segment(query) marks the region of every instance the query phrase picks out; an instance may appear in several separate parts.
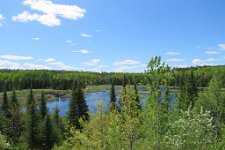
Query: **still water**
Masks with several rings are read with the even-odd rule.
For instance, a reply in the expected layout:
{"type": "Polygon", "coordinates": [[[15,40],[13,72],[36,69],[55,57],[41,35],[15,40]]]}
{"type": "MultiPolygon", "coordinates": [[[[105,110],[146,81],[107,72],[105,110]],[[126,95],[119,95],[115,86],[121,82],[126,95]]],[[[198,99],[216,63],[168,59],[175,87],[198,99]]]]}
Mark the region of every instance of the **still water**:
{"type": "MultiPolygon", "coordinates": [[[[103,90],[103,91],[85,92],[85,97],[87,104],[89,108],[89,111],[93,113],[96,112],[96,103],[100,100],[102,100],[105,106],[108,107],[109,102],[110,98],[110,90],[103,90]]],[[[66,115],[69,108],[69,104],[70,98],[59,98],[58,100],[46,103],[50,113],[52,113],[53,112],[55,107],[58,107],[60,111],[59,114],[60,116],[64,116],[66,115]]],[[[144,103],[148,95],[149,94],[140,94],[140,98],[142,99],[142,103],[144,103]]],[[[173,101],[175,98],[174,94],[171,95],[171,100],[173,101]]],[[[141,88],[137,90],[143,90],[141,91],[147,90],[141,88]]],[[[120,89],[115,89],[118,90],[122,90],[120,89]]],[[[117,99],[119,98],[118,96],[117,99]]]]}

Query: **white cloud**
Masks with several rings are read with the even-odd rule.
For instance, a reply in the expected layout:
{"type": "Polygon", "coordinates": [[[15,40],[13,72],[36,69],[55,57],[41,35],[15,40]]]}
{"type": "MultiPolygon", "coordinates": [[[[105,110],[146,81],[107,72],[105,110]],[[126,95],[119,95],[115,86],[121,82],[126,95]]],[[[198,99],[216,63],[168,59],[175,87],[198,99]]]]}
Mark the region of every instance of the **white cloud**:
{"type": "Polygon", "coordinates": [[[113,65],[117,66],[126,65],[136,65],[141,63],[139,61],[131,60],[121,60],[123,61],[118,61],[113,63],[113,65]]]}
{"type": "Polygon", "coordinates": [[[81,64],[89,66],[94,66],[98,65],[101,60],[102,59],[93,59],[89,62],[85,62],[81,64]]]}
{"type": "Polygon", "coordinates": [[[175,58],[171,59],[168,59],[165,61],[170,62],[178,62],[185,61],[183,59],[175,58]]]}
{"type": "Polygon", "coordinates": [[[13,62],[9,61],[0,61],[0,69],[22,69],[21,65],[18,63],[13,62]]]}
{"type": "Polygon", "coordinates": [[[222,61],[222,59],[214,58],[210,58],[205,61],[209,62],[218,61],[222,61]]]}
{"type": "Polygon", "coordinates": [[[36,37],[32,38],[30,39],[37,41],[41,39],[37,37],[36,37]]]}
{"type": "Polygon", "coordinates": [[[60,61],[55,60],[57,59],[51,58],[47,58],[49,59],[45,59],[44,62],[46,62],[48,66],[51,66],[51,68],[55,68],[57,70],[73,70],[76,68],[73,66],[67,65],[64,63],[60,61]]]}
{"type": "Polygon", "coordinates": [[[2,14],[0,14],[0,28],[2,25],[3,20],[4,22],[4,18],[2,14]]]}
{"type": "Polygon", "coordinates": [[[48,70],[53,68],[50,67],[45,65],[39,64],[27,63],[25,63],[22,65],[23,69],[29,69],[33,70],[38,69],[43,69],[48,70]]]}
{"type": "Polygon", "coordinates": [[[82,49],[84,50],[75,51],[71,51],[74,52],[84,54],[88,54],[90,52],[88,50],[82,49]]]}
{"type": "Polygon", "coordinates": [[[24,56],[10,55],[1,55],[0,58],[11,60],[31,60],[34,59],[30,56],[24,56]]]}
{"type": "Polygon", "coordinates": [[[83,37],[90,38],[92,37],[92,35],[85,33],[81,33],[82,38],[83,37]]]}
{"type": "Polygon", "coordinates": [[[70,40],[66,40],[66,43],[71,44],[73,42],[70,40]]]}
{"type": "Polygon", "coordinates": [[[48,58],[44,60],[44,61],[48,63],[55,62],[56,60],[52,58],[48,58]]]}
{"type": "Polygon", "coordinates": [[[37,21],[44,25],[51,27],[54,26],[58,26],[62,23],[61,22],[59,19],[58,20],[54,14],[46,14],[42,15],[36,14],[30,14],[29,12],[25,11],[23,13],[16,15],[18,16],[13,16],[12,19],[14,21],[22,22],[37,21]]]}
{"type": "Polygon", "coordinates": [[[148,64],[140,64],[138,65],[130,65],[132,66],[128,65],[130,66],[126,65],[120,66],[113,71],[118,72],[142,72],[146,69],[147,65],[148,64]]]}
{"type": "Polygon", "coordinates": [[[192,59],[192,64],[194,65],[201,66],[206,64],[200,59],[194,59],[193,61],[192,59]]]}
{"type": "Polygon", "coordinates": [[[179,55],[181,53],[175,52],[167,52],[166,55],[179,55]]]}
{"type": "Polygon", "coordinates": [[[210,55],[219,54],[222,52],[214,51],[206,51],[206,54],[210,55]]]}
{"type": "Polygon", "coordinates": [[[100,29],[96,29],[96,32],[101,32],[101,30],[100,29]]]}
{"type": "Polygon", "coordinates": [[[225,44],[220,44],[218,45],[220,50],[225,50],[225,44]]]}
{"type": "Polygon", "coordinates": [[[63,18],[69,19],[76,20],[80,18],[84,17],[86,10],[74,5],[55,4],[50,0],[24,0],[23,4],[30,7],[30,9],[34,10],[39,11],[42,13],[40,14],[35,14],[37,13],[32,14],[26,11],[25,11],[21,13],[16,16],[13,16],[12,19],[13,21],[26,22],[33,21],[37,21],[44,25],[51,27],[54,26],[58,26],[62,23],[61,22],[57,17],[59,16],[63,18]]]}

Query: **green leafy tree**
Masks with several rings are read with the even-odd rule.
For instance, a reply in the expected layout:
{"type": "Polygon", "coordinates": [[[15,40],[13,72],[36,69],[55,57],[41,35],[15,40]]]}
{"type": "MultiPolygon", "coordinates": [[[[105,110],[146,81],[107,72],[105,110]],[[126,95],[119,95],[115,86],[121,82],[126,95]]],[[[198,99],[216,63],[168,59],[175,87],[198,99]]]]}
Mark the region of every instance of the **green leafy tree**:
{"type": "Polygon", "coordinates": [[[10,144],[7,142],[5,137],[3,137],[5,136],[0,133],[0,149],[5,150],[10,149],[10,144]]]}
{"type": "Polygon", "coordinates": [[[148,68],[146,72],[146,81],[147,81],[150,92],[150,96],[148,97],[144,107],[141,115],[142,125],[141,130],[142,128],[142,133],[144,137],[143,142],[139,143],[143,150],[144,149],[162,149],[163,147],[163,143],[161,140],[163,136],[168,128],[168,120],[169,114],[165,113],[167,107],[165,107],[169,100],[164,97],[163,96],[165,91],[167,90],[163,90],[167,86],[169,81],[173,79],[173,76],[170,70],[169,66],[164,63],[161,62],[161,57],[156,56],[151,59],[148,65],[148,68]]]}
{"type": "Polygon", "coordinates": [[[180,150],[182,149],[187,150],[191,150],[195,149],[202,150],[211,149],[213,144],[214,127],[212,123],[212,119],[209,111],[203,112],[203,110],[200,111],[200,113],[195,113],[188,110],[189,111],[182,112],[182,114],[179,118],[179,119],[174,122],[170,124],[170,127],[168,131],[164,137],[165,142],[167,146],[166,149],[176,150],[180,150]]]}
{"type": "Polygon", "coordinates": [[[213,118],[213,121],[212,121],[215,126],[215,133],[216,143],[219,139],[220,133],[220,126],[225,123],[225,102],[224,104],[225,98],[221,91],[222,89],[223,83],[222,85],[222,80],[219,74],[216,72],[210,82],[208,89],[203,93],[201,93],[199,97],[196,105],[196,109],[198,110],[202,107],[204,110],[208,110],[213,118]]]}

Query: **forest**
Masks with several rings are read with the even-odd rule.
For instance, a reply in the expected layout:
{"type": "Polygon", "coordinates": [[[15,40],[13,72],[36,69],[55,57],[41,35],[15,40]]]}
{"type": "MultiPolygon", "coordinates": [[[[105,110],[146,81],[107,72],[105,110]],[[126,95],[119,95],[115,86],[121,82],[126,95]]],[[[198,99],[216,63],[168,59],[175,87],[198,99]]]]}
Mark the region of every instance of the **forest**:
{"type": "Polygon", "coordinates": [[[159,55],[151,58],[144,73],[110,73],[104,72],[100,73],[88,72],[59,71],[39,70],[0,70],[0,91],[3,93],[0,99],[0,149],[7,150],[116,150],[219,150],[225,149],[225,66],[208,66],[185,68],[172,68],[160,60],[162,59],[159,55]],[[44,89],[71,90],[69,109],[66,116],[59,116],[59,108],[55,108],[53,113],[49,112],[46,104],[47,102],[44,90],[40,93],[40,99],[35,99],[33,89],[44,89]],[[97,113],[90,113],[84,94],[84,89],[89,85],[110,85],[110,101],[107,105],[101,99],[96,103],[97,113]],[[144,104],[142,101],[137,86],[142,84],[148,88],[148,96],[144,104]],[[26,99],[17,99],[17,91],[27,88],[28,94],[26,99]],[[171,88],[175,88],[178,90],[175,101],[171,100],[171,88]],[[122,90],[119,93],[114,90],[116,85],[122,86],[122,90]],[[24,106],[21,105],[20,101],[26,101],[24,106]]]}

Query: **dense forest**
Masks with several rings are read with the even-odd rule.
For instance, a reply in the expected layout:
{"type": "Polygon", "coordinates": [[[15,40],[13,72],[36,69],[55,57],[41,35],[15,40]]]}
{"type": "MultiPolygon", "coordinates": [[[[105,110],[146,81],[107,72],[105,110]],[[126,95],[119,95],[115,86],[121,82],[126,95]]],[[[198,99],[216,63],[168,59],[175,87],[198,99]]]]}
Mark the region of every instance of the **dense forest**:
{"type": "MultiPolygon", "coordinates": [[[[16,89],[29,89],[32,84],[32,88],[37,89],[59,89],[61,90],[72,89],[74,80],[80,80],[84,86],[89,85],[98,85],[109,84],[122,85],[125,83],[134,84],[136,83],[146,85],[147,83],[145,79],[145,73],[110,73],[104,72],[100,73],[94,72],[86,72],[64,71],[60,71],[38,70],[0,70],[0,91],[16,89]]],[[[207,87],[209,83],[213,76],[214,72],[218,72],[223,77],[225,77],[225,66],[204,66],[202,67],[180,68],[174,68],[170,70],[173,74],[174,78],[170,83],[170,86],[176,86],[180,87],[182,84],[184,79],[189,75],[191,71],[193,71],[196,83],[198,87],[207,87]]],[[[222,78],[223,85],[225,85],[225,78],[222,78]]]]}
{"type": "Polygon", "coordinates": [[[0,86],[3,95],[1,103],[0,126],[0,149],[24,150],[28,149],[35,150],[126,150],[196,150],[222,150],[225,146],[225,94],[222,89],[225,87],[225,66],[209,66],[190,68],[171,68],[166,64],[161,62],[161,58],[157,56],[151,59],[146,69],[145,73],[105,73],[75,72],[36,70],[37,71],[5,70],[0,71],[0,86]],[[44,92],[41,93],[41,99],[35,100],[32,88],[41,89],[50,88],[55,89],[72,90],[71,98],[67,115],[63,117],[59,115],[59,110],[56,106],[54,113],[50,114],[46,105],[46,100],[44,92]],[[103,84],[111,84],[109,108],[105,106],[104,101],[100,101],[96,104],[98,111],[93,114],[89,112],[83,90],[86,85],[100,85],[103,84]],[[28,89],[29,93],[26,100],[26,106],[21,106],[16,94],[16,89],[28,89]],[[145,103],[142,103],[141,98],[137,89],[137,84],[147,85],[148,89],[148,96],[145,103]],[[170,86],[176,86],[180,91],[175,100],[171,101],[170,86]],[[122,85],[122,89],[119,94],[117,99],[114,85],[122,85]],[[197,87],[206,87],[204,92],[197,87]],[[27,111],[21,111],[21,107],[25,107],[27,111]]]}

